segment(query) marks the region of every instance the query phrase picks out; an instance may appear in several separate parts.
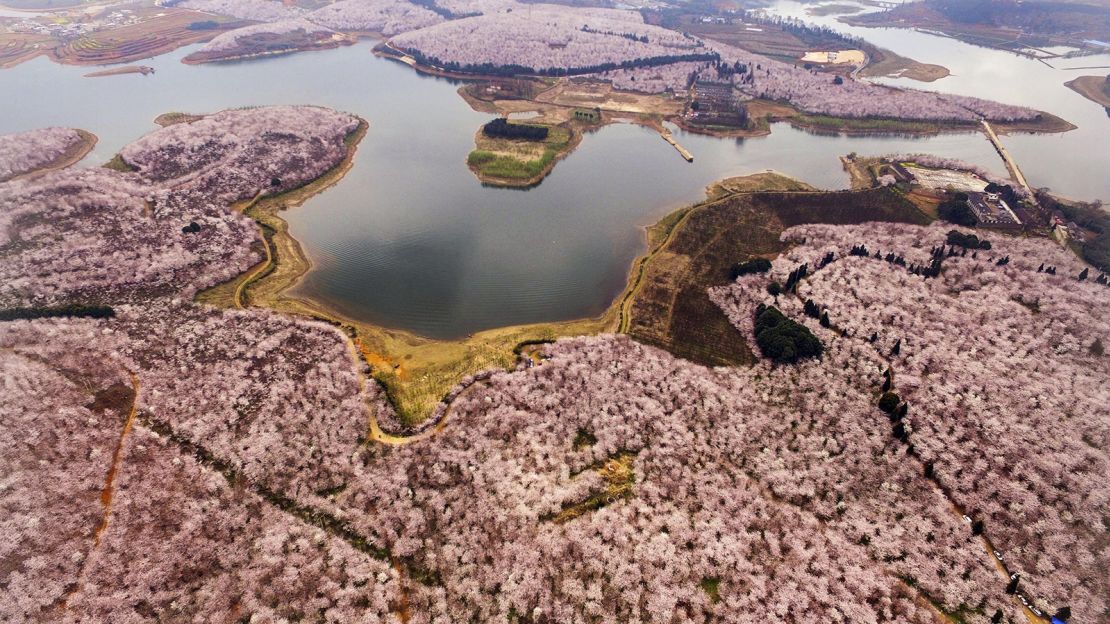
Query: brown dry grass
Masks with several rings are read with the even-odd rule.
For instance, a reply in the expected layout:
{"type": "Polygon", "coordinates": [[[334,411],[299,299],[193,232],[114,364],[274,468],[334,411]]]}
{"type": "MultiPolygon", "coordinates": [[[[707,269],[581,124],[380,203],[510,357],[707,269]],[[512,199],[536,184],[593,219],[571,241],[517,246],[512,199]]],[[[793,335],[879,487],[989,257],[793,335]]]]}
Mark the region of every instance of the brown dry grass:
{"type": "Polygon", "coordinates": [[[888,189],[831,192],[820,191],[775,174],[760,174],[762,178],[750,179],[746,185],[732,181],[733,188],[749,188],[683,210],[679,217],[669,216],[657,227],[657,237],[664,228],[670,231],[642,264],[641,275],[626,304],[627,315],[622,321],[622,329],[638,340],[664,348],[678,356],[707,365],[742,365],[756,361],[750,347],[720,309],[709,298],[707,289],[729,283],[731,265],[757,257],[774,257],[786,248],[779,238],[784,228],[803,223],[857,223],[870,220],[926,223],[930,219],[899,194],[888,189]],[[756,190],[767,184],[782,190],[769,192],[756,190]]]}
{"type": "Polygon", "coordinates": [[[6,32],[0,34],[0,69],[10,68],[43,54],[48,54],[56,44],[55,40],[48,36],[31,33],[14,33],[6,32]]]}

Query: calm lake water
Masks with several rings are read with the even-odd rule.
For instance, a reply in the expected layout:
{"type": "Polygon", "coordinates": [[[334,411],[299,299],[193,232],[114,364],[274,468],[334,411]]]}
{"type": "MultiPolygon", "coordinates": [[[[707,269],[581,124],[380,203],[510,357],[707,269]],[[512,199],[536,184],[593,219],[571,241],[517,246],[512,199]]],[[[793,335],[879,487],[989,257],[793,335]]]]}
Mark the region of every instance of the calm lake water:
{"type": "MultiPolygon", "coordinates": [[[[153,76],[128,75],[93,79],[81,77],[89,68],[62,67],[41,58],[0,73],[0,134],[51,125],[75,126],[93,131],[102,139],[85,165],[103,164],[122,146],[154,129],[153,118],[167,111],[204,112],[245,105],[317,104],[355,113],[371,122],[353,168],[340,184],[284,215],[316,264],[299,290],[355,318],[439,338],[459,337],[478,330],[511,324],[576,318],[601,313],[622,288],[632,259],[644,249],[643,227],[676,207],[702,198],[705,185],[723,177],[776,169],[824,188],[843,188],[849,183],[837,159],[847,153],[927,152],[963,159],[1004,174],[1002,163],[980,133],[928,138],[818,136],[777,124],[771,137],[743,140],[719,139],[676,132],[676,138],[696,156],[688,164],[655,133],[633,125],[608,126],[592,134],[539,187],[526,191],[482,187],[465,166],[475,129],[489,117],[469,110],[450,81],[420,76],[404,66],[371,56],[371,42],[350,47],[235,64],[187,66],[180,63],[188,48],[142,62],[157,69],[153,76]]],[[[1072,74],[1021,58],[915,33],[864,30],[862,34],[905,55],[951,67],[957,75],[929,86],[1048,109],[1081,127],[1064,136],[1006,138],[1031,182],[1079,198],[1109,197],[1110,123],[1102,109],[1061,86],[1072,74]]],[[[1110,64],[1089,58],[1070,61],[1080,65],[1110,64]]]]}

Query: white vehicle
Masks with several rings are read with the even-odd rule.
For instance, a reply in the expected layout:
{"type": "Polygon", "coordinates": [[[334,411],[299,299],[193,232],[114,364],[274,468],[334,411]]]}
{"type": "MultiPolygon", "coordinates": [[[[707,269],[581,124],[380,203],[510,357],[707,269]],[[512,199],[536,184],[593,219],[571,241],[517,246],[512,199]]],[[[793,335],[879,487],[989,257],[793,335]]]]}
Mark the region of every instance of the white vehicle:
{"type": "Polygon", "coordinates": [[[999,551],[995,550],[994,549],[993,553],[995,557],[999,560],[1003,560],[1003,556],[999,551]]]}
{"type": "Polygon", "coordinates": [[[972,520],[969,516],[965,515],[964,514],[963,519],[966,521],[964,522],[971,523],[972,521],[972,520]]]}

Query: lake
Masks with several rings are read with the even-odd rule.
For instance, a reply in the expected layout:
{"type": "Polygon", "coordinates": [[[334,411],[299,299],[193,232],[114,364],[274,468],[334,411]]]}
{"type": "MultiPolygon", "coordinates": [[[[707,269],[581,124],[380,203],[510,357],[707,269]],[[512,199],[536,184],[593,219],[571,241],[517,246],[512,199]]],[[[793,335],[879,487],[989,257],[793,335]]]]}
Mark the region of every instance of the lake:
{"type": "MultiPolygon", "coordinates": [[[[101,141],[83,165],[103,164],[127,143],[156,128],[153,118],[168,111],[203,112],[248,105],[317,104],[355,113],[371,122],[352,169],[339,184],[284,215],[315,265],[297,291],[356,319],[437,338],[453,338],[497,326],[585,317],[601,313],[622,289],[632,260],[644,249],[643,228],[671,210],[702,198],[705,186],[720,178],[774,169],[824,188],[844,188],[849,182],[837,159],[847,153],[927,152],[966,160],[1004,175],[1002,163],[981,133],[923,138],[820,136],[777,124],[771,136],[745,140],[712,138],[675,131],[676,138],[696,156],[689,164],[656,133],[634,125],[611,125],[591,134],[540,186],[526,191],[483,187],[464,165],[476,130],[490,116],[470,110],[450,80],[420,76],[406,66],[372,56],[372,41],[349,47],[232,64],[190,66],[179,63],[192,47],[141,62],[157,69],[157,74],[83,78],[92,68],[63,67],[42,58],[0,72],[0,89],[5,95],[0,134],[52,125],[79,127],[95,132],[101,141]]],[[[1003,137],[1031,182],[1079,198],[1110,197],[1110,121],[1102,110],[1061,85],[1078,73],[1052,69],[1032,60],[916,33],[862,30],[862,34],[904,55],[949,66],[957,75],[927,86],[1048,109],[1081,127],[1067,135],[1003,137]]],[[[1079,65],[1109,64],[1102,57],[1071,60],[1079,65]]]]}

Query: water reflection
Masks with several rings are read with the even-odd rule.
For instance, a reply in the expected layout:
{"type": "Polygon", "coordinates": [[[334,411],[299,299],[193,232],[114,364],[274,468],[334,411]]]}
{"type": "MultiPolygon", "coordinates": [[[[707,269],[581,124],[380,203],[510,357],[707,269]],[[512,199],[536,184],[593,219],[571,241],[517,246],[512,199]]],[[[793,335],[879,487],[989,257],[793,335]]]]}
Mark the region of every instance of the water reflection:
{"type": "MultiPolygon", "coordinates": [[[[178,63],[188,48],[143,62],[157,68],[156,75],[83,79],[88,68],[63,67],[41,58],[0,73],[0,91],[20,97],[4,99],[0,133],[52,125],[80,126],[98,134],[102,140],[84,165],[104,163],[123,145],[154,129],[153,117],[168,111],[202,112],[237,106],[306,103],[323,105],[361,115],[372,124],[350,172],[340,184],[285,215],[316,265],[299,290],[354,317],[435,337],[453,337],[500,325],[581,317],[600,313],[623,287],[630,262],[644,247],[642,228],[672,209],[701,198],[707,185],[721,178],[774,169],[824,188],[844,188],[849,182],[837,159],[848,153],[929,152],[970,161],[1003,175],[1005,169],[988,142],[979,133],[932,137],[852,137],[819,135],[776,124],[770,137],[727,140],[673,130],[677,140],[696,156],[688,164],[652,130],[621,123],[590,133],[539,187],[523,192],[481,186],[464,164],[476,130],[489,116],[472,111],[456,94],[457,83],[418,75],[405,66],[373,57],[367,42],[350,47],[235,64],[188,66],[178,63]]],[[[1081,197],[1110,196],[1110,179],[1090,172],[1107,166],[1103,146],[1110,138],[1087,130],[1088,119],[1069,114],[1082,107],[1069,99],[1062,116],[1084,125],[1074,136],[1006,138],[1034,184],[1049,184],[1081,197]]],[[[1091,107],[1098,123],[1110,128],[1099,111],[1091,107]]]]}

